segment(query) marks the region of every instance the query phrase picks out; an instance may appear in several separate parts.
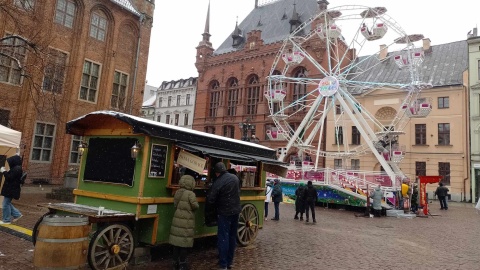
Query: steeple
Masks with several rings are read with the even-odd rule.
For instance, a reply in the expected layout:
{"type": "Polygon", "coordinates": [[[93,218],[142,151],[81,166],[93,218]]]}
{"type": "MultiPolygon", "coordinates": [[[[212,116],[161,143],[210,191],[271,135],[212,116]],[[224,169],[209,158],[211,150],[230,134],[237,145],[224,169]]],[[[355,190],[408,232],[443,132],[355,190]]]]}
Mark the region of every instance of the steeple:
{"type": "Polygon", "coordinates": [[[293,32],[301,23],[299,15],[297,11],[296,10],[296,4],[294,1],[294,4],[292,16],[289,22],[291,26],[290,32],[293,32]]]}
{"type": "Polygon", "coordinates": [[[209,32],[210,16],[210,0],[209,2],[207,13],[207,15],[204,32],[202,35],[203,37],[203,39],[200,45],[204,44],[212,46],[209,40],[210,36],[211,36],[209,32]]]}
{"type": "Polygon", "coordinates": [[[199,72],[199,76],[202,75],[202,74],[205,69],[206,63],[206,59],[212,55],[214,51],[212,44],[209,39],[210,39],[209,27],[210,21],[210,1],[209,3],[207,13],[207,15],[204,32],[202,35],[203,39],[201,40],[196,48],[197,51],[196,60],[195,66],[197,67],[197,71],[199,72]]]}

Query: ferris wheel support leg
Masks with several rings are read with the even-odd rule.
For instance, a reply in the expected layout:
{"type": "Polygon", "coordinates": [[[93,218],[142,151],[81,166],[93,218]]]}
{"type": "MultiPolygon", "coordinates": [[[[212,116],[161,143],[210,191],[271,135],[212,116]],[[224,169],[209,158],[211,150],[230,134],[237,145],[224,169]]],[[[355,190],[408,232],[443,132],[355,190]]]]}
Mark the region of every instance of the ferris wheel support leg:
{"type": "Polygon", "coordinates": [[[372,152],[388,174],[392,181],[392,185],[395,186],[395,174],[385,159],[376,149],[373,143],[373,140],[376,139],[376,135],[368,124],[362,116],[360,112],[356,106],[351,106],[355,112],[355,114],[349,109],[349,107],[344,99],[341,95],[337,94],[337,97],[342,107],[347,110],[343,110],[348,114],[350,118],[354,123],[362,136],[365,140],[372,152]]]}
{"type": "MultiPolygon", "coordinates": [[[[316,111],[323,98],[322,96],[318,96],[310,109],[291,138],[290,139],[286,147],[286,151],[284,152],[288,152],[292,146],[299,136],[303,131],[312,117],[312,116],[316,111]]],[[[279,159],[282,161],[285,156],[285,155],[286,154],[282,153],[279,159]]]]}

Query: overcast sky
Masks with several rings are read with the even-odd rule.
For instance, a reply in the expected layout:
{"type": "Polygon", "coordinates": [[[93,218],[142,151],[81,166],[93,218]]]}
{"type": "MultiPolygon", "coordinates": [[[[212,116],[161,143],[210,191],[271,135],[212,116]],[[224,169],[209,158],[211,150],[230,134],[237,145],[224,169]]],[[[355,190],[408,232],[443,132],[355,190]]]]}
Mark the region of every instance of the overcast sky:
{"type": "MultiPolygon", "coordinates": [[[[152,31],[147,74],[147,85],[158,87],[164,81],[175,80],[198,76],[195,66],[196,47],[201,40],[204,29],[209,0],[198,0],[176,1],[156,0],[154,22],[152,31]]],[[[480,1],[474,0],[441,1],[423,0],[330,0],[329,8],[346,5],[362,5],[370,7],[382,6],[387,8],[387,14],[392,18],[409,34],[422,34],[431,40],[432,45],[442,44],[466,39],[468,32],[479,24],[480,18],[478,14],[480,7],[480,1]]],[[[210,40],[215,50],[225,39],[229,38],[234,29],[237,18],[240,23],[250,12],[254,8],[255,0],[210,0],[211,5],[210,22],[210,40]]],[[[259,0],[260,4],[269,1],[259,0]]],[[[312,0],[296,0],[299,1],[314,1],[312,0]]]]}

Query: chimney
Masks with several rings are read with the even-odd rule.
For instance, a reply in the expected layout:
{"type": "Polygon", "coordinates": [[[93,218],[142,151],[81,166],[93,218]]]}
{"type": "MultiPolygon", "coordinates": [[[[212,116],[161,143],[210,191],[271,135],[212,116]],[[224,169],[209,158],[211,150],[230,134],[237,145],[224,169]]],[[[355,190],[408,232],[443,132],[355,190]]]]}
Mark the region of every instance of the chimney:
{"type": "Polygon", "coordinates": [[[423,51],[426,52],[430,52],[431,50],[431,40],[428,38],[424,38],[422,39],[423,43],[423,51]]]}
{"type": "Polygon", "coordinates": [[[386,59],[388,52],[388,47],[384,44],[382,44],[381,46],[380,44],[379,60],[382,61],[386,59]]]}
{"type": "Polygon", "coordinates": [[[477,27],[473,28],[473,36],[476,37],[477,37],[477,27]]]}

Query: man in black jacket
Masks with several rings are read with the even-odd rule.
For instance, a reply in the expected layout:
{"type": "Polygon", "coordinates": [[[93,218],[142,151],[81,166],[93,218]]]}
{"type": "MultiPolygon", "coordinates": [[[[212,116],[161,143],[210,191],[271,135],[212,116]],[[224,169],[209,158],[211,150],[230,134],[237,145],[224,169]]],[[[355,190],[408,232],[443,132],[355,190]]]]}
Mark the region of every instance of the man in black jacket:
{"type": "Polygon", "coordinates": [[[236,246],[236,240],[238,225],[239,215],[241,211],[240,198],[240,192],[239,179],[235,175],[228,173],[225,166],[221,161],[214,165],[214,170],[217,178],[213,184],[207,198],[207,202],[216,206],[217,212],[217,224],[218,222],[217,237],[218,240],[217,245],[219,253],[219,263],[220,269],[230,269],[232,265],[236,246]]]}
{"type": "Polygon", "coordinates": [[[435,195],[438,196],[439,202],[440,202],[441,210],[448,210],[447,199],[446,200],[448,193],[449,189],[443,185],[444,184],[440,182],[435,192],[435,195]]]}
{"type": "Polygon", "coordinates": [[[274,203],[274,208],[275,214],[273,219],[272,217],[272,220],[279,221],[279,214],[280,216],[279,210],[279,206],[280,204],[283,200],[283,193],[281,185],[279,179],[275,179],[274,182],[274,186],[272,192],[272,200],[274,203]]]}
{"type": "Polygon", "coordinates": [[[21,186],[21,180],[23,172],[21,167],[22,163],[21,157],[17,155],[7,158],[7,162],[10,168],[9,172],[3,167],[0,168],[0,172],[2,173],[5,178],[4,184],[1,191],[1,195],[4,196],[2,207],[3,207],[2,216],[2,221],[0,221],[0,224],[10,224],[11,222],[15,222],[22,217],[22,215],[19,210],[14,207],[12,203],[12,198],[17,200],[20,198],[21,186]]]}
{"type": "Polygon", "coordinates": [[[313,185],[312,181],[308,181],[307,184],[307,189],[305,193],[306,207],[306,222],[309,222],[309,210],[311,210],[312,214],[313,223],[316,223],[315,212],[315,204],[318,200],[318,196],[317,191],[313,185]]]}

